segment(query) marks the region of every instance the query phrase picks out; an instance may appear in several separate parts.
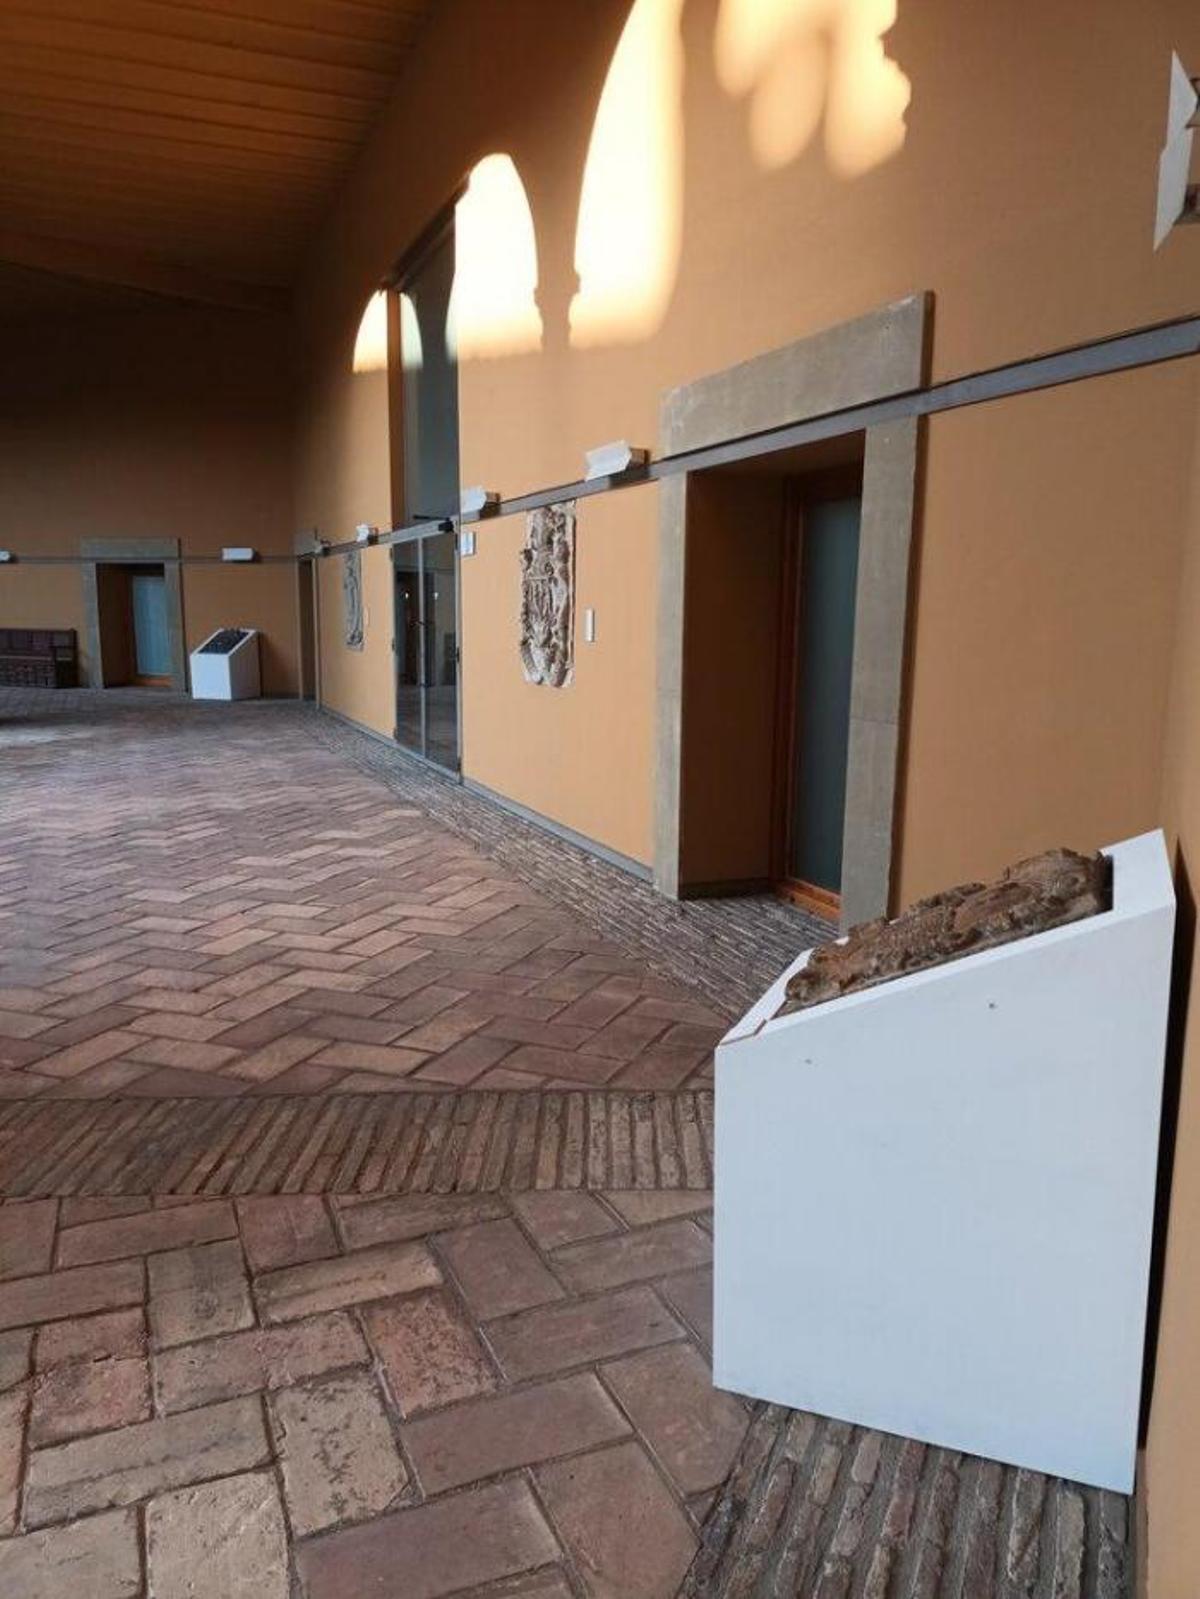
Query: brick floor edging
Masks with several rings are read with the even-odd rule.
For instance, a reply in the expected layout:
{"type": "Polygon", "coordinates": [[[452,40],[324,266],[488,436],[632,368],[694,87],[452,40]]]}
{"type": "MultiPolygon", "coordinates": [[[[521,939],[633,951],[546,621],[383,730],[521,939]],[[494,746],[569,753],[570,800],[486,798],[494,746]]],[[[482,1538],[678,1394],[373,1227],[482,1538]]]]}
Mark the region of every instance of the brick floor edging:
{"type": "Polygon", "coordinates": [[[662,1093],[601,1091],[489,1092],[218,1100],[15,1101],[0,1107],[0,1196],[25,1199],[70,1195],[236,1195],[290,1193],[431,1193],[548,1190],[699,1190],[712,1184],[713,1100],[710,1091],[662,1093]]]}

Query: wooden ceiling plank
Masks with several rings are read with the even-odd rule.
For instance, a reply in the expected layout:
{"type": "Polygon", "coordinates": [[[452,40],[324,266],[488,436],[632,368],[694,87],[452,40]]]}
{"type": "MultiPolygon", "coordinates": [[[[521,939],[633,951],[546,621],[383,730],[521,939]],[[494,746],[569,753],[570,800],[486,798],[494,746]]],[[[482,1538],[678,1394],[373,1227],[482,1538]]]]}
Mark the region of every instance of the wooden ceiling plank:
{"type": "Polygon", "coordinates": [[[399,13],[387,35],[366,37],[342,30],[323,31],[297,23],[295,19],[269,21],[255,18],[246,12],[216,11],[212,7],[158,0],[106,0],[102,19],[97,18],[94,0],[39,0],[37,7],[7,1],[11,14],[92,24],[158,41],[169,40],[376,72],[396,73],[407,50],[412,23],[399,13]]]}
{"type": "Polygon", "coordinates": [[[261,310],[279,308],[284,302],[279,292],[259,285],[223,281],[162,261],[75,244],[69,241],[21,234],[0,227],[0,259],[18,266],[87,281],[106,283],[200,303],[261,310]]]}
{"type": "Polygon", "coordinates": [[[284,142],[255,135],[240,139],[224,133],[221,137],[195,138],[180,132],[170,122],[113,119],[101,116],[63,118],[25,109],[6,101],[0,111],[0,151],[15,143],[40,142],[102,154],[107,150],[118,152],[143,152],[150,158],[202,164],[234,170],[263,172],[290,180],[327,184],[342,169],[351,153],[343,147],[294,150],[284,142]]]}
{"type": "Polygon", "coordinates": [[[28,73],[7,75],[0,62],[0,103],[6,109],[36,106],[57,117],[79,119],[88,114],[109,116],[131,125],[142,117],[180,124],[192,137],[203,138],[209,128],[219,135],[226,129],[240,136],[247,131],[285,136],[316,150],[328,146],[354,150],[362,139],[363,117],[318,116],[308,111],[288,111],[229,101],[221,103],[100,83],[80,85],[74,81],[28,73]]]}
{"type": "Polygon", "coordinates": [[[309,88],[373,104],[386,97],[393,86],[394,70],[359,68],[192,41],[122,31],[99,22],[87,22],[47,17],[43,11],[26,14],[0,8],[0,41],[14,47],[29,46],[85,55],[98,62],[118,62],[147,69],[230,79],[249,84],[309,88]]]}
{"type": "Polygon", "coordinates": [[[34,72],[50,73],[63,82],[138,90],[151,90],[220,105],[253,105],[288,111],[310,111],[315,114],[354,118],[360,129],[379,109],[379,97],[361,98],[330,90],[249,81],[163,66],[149,67],[142,63],[94,57],[85,51],[64,53],[48,45],[13,44],[0,54],[0,78],[17,88],[34,72]]]}
{"type": "MultiPolygon", "coordinates": [[[[426,19],[432,0],[383,0],[383,4],[372,4],[367,0],[203,0],[205,9],[260,21],[299,25],[316,32],[340,33],[359,38],[386,41],[396,37],[401,29],[409,36],[426,19]]],[[[197,0],[157,0],[164,7],[182,6],[192,10],[197,0]]]]}

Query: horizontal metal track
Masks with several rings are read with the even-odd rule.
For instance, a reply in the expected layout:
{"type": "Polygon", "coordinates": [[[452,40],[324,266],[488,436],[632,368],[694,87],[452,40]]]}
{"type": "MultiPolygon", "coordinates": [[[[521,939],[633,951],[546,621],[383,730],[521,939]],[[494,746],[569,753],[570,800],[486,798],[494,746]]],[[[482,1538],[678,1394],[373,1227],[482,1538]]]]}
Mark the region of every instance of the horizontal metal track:
{"type": "MultiPolygon", "coordinates": [[[[506,499],[484,515],[453,518],[454,523],[471,524],[658,481],[684,473],[725,466],[913,417],[929,416],[1200,354],[1200,319],[1198,315],[1149,326],[905,392],[886,399],[824,413],[805,420],[658,458],[619,476],[569,482],[506,499]]],[[[438,530],[444,523],[426,520],[382,532],[375,542],[379,545],[394,545],[438,530]]],[[[89,565],[78,556],[18,556],[21,565],[89,565]]],[[[189,565],[229,564],[214,556],[184,556],[152,564],[189,565]]],[[[302,555],[260,555],[259,564],[290,564],[309,557],[302,555]]],[[[363,546],[354,539],[328,545],[327,554],[343,553],[363,546]]],[[[136,558],[125,564],[146,564],[136,558]]]]}

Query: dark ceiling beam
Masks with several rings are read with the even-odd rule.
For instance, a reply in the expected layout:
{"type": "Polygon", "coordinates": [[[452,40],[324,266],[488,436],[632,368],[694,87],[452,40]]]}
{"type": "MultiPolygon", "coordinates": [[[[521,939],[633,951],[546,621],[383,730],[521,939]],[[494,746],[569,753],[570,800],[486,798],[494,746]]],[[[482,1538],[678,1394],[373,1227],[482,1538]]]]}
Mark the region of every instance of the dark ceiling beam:
{"type": "Polygon", "coordinates": [[[218,278],[151,257],[82,242],[28,234],[0,227],[0,261],[59,277],[138,290],[172,300],[249,311],[279,310],[287,303],[287,290],[275,285],[252,284],[218,278]]]}

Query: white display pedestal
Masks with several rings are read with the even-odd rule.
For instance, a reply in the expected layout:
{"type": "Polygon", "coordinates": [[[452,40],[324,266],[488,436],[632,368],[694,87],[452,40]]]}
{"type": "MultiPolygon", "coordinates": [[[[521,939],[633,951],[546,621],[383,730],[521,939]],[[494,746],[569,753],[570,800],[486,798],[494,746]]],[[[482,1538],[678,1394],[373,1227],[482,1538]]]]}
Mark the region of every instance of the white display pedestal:
{"type": "Polygon", "coordinates": [[[190,656],[191,689],[193,698],[226,701],[258,697],[260,690],[259,635],[256,629],[224,628],[210,634],[190,656]],[[241,634],[228,648],[216,650],[207,647],[222,634],[241,634]]]}
{"type": "Polygon", "coordinates": [[[715,1381],[722,1388],[1124,1492],[1133,1484],[1175,901],[1163,836],[1155,832],[1113,847],[1114,903],[1104,914],[774,1020],[787,977],[808,959],[803,955],[722,1042],[716,1056],[715,1381]]]}

